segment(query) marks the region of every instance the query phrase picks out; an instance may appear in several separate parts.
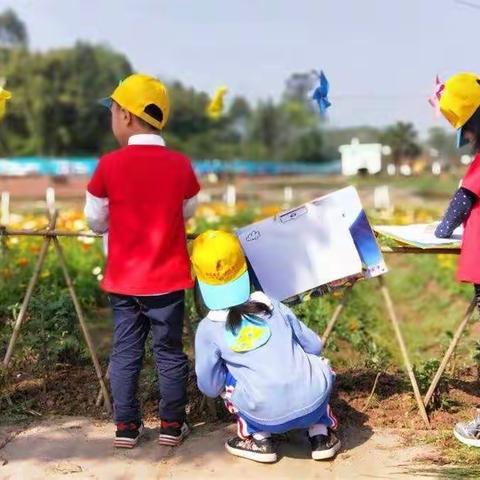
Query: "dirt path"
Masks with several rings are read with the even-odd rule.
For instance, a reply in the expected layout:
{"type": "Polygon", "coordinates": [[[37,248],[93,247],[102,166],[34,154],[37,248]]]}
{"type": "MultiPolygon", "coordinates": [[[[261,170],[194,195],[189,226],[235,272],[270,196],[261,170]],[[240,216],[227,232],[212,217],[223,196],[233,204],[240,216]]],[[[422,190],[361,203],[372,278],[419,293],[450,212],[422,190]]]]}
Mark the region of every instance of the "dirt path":
{"type": "Polygon", "coordinates": [[[405,447],[398,433],[392,430],[373,431],[350,427],[342,432],[343,442],[345,447],[334,462],[315,462],[309,459],[308,444],[300,433],[293,434],[289,440],[280,442],[281,461],[273,465],[263,465],[232,457],[225,453],[223,446],[225,439],[233,433],[232,426],[196,427],[191,437],[178,450],[158,446],[155,441],[157,431],[149,424],[144,438],[138,447],[130,451],[114,451],[112,447],[113,426],[109,423],[86,418],[58,417],[31,425],[23,431],[16,431],[10,427],[0,428],[0,480],[67,479],[132,480],[169,479],[173,480],[258,479],[265,475],[272,479],[343,479],[348,480],[360,478],[405,479],[409,478],[422,479],[440,478],[426,459],[434,453],[431,448],[415,446],[405,447]]]}

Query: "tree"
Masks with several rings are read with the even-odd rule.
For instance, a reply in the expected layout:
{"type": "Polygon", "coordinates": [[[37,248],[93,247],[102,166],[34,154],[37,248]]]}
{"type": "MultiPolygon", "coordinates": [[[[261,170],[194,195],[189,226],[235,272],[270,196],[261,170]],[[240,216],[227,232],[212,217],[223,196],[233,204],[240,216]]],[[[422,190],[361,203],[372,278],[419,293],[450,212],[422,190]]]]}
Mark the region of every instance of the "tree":
{"type": "Polygon", "coordinates": [[[284,99],[288,101],[294,101],[308,105],[309,109],[313,111],[311,99],[309,97],[309,93],[314,89],[316,78],[311,72],[309,73],[292,73],[285,83],[284,99]]]}
{"type": "Polygon", "coordinates": [[[209,101],[208,95],[203,92],[198,92],[194,89],[185,87],[181,82],[177,81],[169,85],[169,92],[171,107],[171,113],[167,125],[167,131],[182,139],[186,140],[189,136],[207,132],[211,127],[213,122],[205,114],[206,108],[209,101]]]}
{"type": "Polygon", "coordinates": [[[251,121],[252,113],[251,107],[247,100],[241,96],[236,96],[233,100],[227,113],[227,116],[229,120],[228,128],[232,136],[232,139],[235,138],[236,142],[240,144],[246,142],[248,135],[248,126],[251,121]]]}
{"type": "Polygon", "coordinates": [[[0,46],[8,48],[15,47],[26,47],[28,43],[28,36],[26,26],[12,9],[8,9],[0,14],[0,46]]]}
{"type": "Polygon", "coordinates": [[[405,159],[412,160],[419,156],[421,152],[421,149],[417,141],[417,133],[412,123],[399,122],[387,128],[380,137],[383,144],[390,146],[393,163],[397,166],[405,159]]]}
{"type": "Polygon", "coordinates": [[[24,49],[12,52],[6,49],[0,51],[0,58],[5,58],[4,74],[7,79],[9,87],[14,93],[1,129],[2,138],[0,155],[63,155],[96,154],[112,148],[115,144],[109,128],[109,113],[96,104],[96,100],[109,94],[122,78],[131,73],[130,64],[124,56],[113,51],[107,47],[83,43],[79,43],[72,48],[54,50],[44,53],[31,53],[24,49]]]}
{"type": "Polygon", "coordinates": [[[320,163],[328,160],[328,156],[326,156],[324,145],[324,140],[322,132],[316,129],[313,129],[303,134],[291,145],[286,154],[286,160],[295,162],[316,163],[320,163]]]}
{"type": "Polygon", "coordinates": [[[252,114],[252,110],[250,105],[247,100],[242,96],[236,96],[233,100],[229,109],[228,114],[233,120],[240,119],[246,119],[250,118],[252,114]]]}
{"type": "Polygon", "coordinates": [[[278,160],[281,146],[285,143],[286,133],[288,127],[285,116],[280,108],[277,107],[271,99],[267,101],[259,103],[254,115],[251,136],[253,140],[263,144],[268,160],[278,160]]]}
{"type": "Polygon", "coordinates": [[[429,129],[428,134],[427,145],[432,148],[436,150],[440,156],[445,158],[449,158],[455,155],[456,151],[456,147],[455,134],[449,134],[441,127],[433,127],[429,129]]]}

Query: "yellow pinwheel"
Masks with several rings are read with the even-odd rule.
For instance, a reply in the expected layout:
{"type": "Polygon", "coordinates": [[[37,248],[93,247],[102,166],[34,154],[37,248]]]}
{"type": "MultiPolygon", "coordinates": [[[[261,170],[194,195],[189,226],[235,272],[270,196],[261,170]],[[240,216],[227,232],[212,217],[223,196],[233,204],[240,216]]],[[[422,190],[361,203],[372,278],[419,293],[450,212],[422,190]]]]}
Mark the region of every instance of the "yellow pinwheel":
{"type": "Polygon", "coordinates": [[[209,104],[208,104],[206,112],[209,118],[216,120],[220,118],[223,112],[224,108],[224,98],[228,91],[227,86],[222,86],[217,88],[209,104]]]}
{"type": "Polygon", "coordinates": [[[9,91],[5,90],[3,87],[5,84],[5,79],[0,79],[0,120],[2,120],[5,115],[6,111],[6,104],[9,99],[11,99],[12,95],[9,91]]]}

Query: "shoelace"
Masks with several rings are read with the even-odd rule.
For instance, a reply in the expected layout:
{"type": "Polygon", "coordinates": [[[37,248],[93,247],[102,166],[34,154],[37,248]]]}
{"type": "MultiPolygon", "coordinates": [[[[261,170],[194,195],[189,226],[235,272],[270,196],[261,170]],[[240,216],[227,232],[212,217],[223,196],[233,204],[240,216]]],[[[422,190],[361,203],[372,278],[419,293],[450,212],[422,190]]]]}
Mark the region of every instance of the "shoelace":
{"type": "Polygon", "coordinates": [[[130,423],[119,422],[117,425],[118,430],[122,431],[125,430],[135,430],[139,428],[140,427],[136,424],[132,422],[130,423]]]}
{"type": "Polygon", "coordinates": [[[476,418],[470,421],[465,424],[465,430],[477,437],[480,435],[480,418],[476,418]]]}
{"type": "Polygon", "coordinates": [[[166,428],[172,427],[175,428],[181,428],[182,425],[178,422],[173,422],[161,421],[161,427],[166,428]]]}
{"type": "Polygon", "coordinates": [[[248,438],[243,440],[245,447],[250,449],[258,451],[262,451],[263,449],[264,448],[260,447],[252,437],[250,437],[248,438]]]}

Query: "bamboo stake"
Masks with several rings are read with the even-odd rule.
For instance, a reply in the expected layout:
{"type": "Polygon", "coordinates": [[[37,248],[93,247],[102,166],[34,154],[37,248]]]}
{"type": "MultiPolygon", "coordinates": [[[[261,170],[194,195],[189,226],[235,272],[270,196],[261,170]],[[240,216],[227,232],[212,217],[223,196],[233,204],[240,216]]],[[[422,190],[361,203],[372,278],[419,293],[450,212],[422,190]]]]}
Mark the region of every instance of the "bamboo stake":
{"type": "Polygon", "coordinates": [[[348,300],[351,291],[353,286],[349,285],[344,291],[343,296],[340,302],[337,306],[333,314],[331,319],[327,325],[322,337],[322,343],[324,349],[331,333],[336,324],[339,317],[348,300]]]}
{"type": "MultiPolygon", "coordinates": [[[[103,398],[103,393],[102,388],[99,388],[95,404],[97,407],[101,407],[104,396],[103,398]]],[[[108,368],[107,366],[107,371],[104,378],[106,382],[108,379],[109,381],[109,375],[108,368]]]]}
{"type": "Polygon", "coordinates": [[[380,284],[380,288],[385,301],[386,307],[392,323],[403,358],[405,366],[413,388],[415,398],[419,408],[419,412],[427,428],[430,428],[430,422],[423,402],[408,354],[401,331],[399,325],[391,298],[388,289],[382,276],[379,276],[378,279],[380,284]]]}
{"type": "Polygon", "coordinates": [[[32,236],[55,237],[80,237],[101,238],[102,236],[94,233],[88,232],[76,232],[50,229],[30,230],[15,230],[5,229],[3,233],[4,236],[32,236]]]}
{"type": "MultiPolygon", "coordinates": [[[[101,238],[104,236],[102,235],[90,232],[77,232],[61,230],[50,229],[28,230],[23,229],[15,230],[4,228],[1,234],[4,236],[31,236],[54,237],[72,237],[85,238],[101,238]]],[[[189,234],[187,236],[187,240],[192,240],[196,238],[196,235],[189,234]]]]}
{"type": "Polygon", "coordinates": [[[457,329],[443,358],[441,364],[440,364],[428,390],[424,398],[423,403],[426,407],[428,405],[438,384],[457,345],[471,317],[476,305],[476,300],[474,297],[467,309],[463,318],[457,329]]]}
{"type": "MultiPolygon", "coordinates": [[[[30,279],[24,299],[22,303],[21,308],[16,320],[15,324],[3,362],[4,368],[8,367],[21,327],[26,315],[29,303],[36,285],[46,257],[51,238],[47,236],[44,239],[32,276],[30,279]]],[[[49,223],[49,229],[54,230],[57,218],[57,212],[55,212],[49,223]]]]}
{"type": "Polygon", "coordinates": [[[190,346],[192,350],[193,358],[195,358],[195,337],[193,327],[190,316],[188,311],[185,311],[184,316],[184,323],[186,327],[188,338],[189,338],[190,346]]]}
{"type": "Polygon", "coordinates": [[[382,372],[380,370],[376,375],[372,389],[366,402],[364,406],[361,411],[364,412],[366,411],[375,392],[379,378],[382,372]]]}
{"type": "Polygon", "coordinates": [[[57,252],[57,254],[69,292],[73,302],[83,335],[87,344],[89,351],[103,395],[105,408],[107,409],[108,413],[111,413],[112,409],[108,391],[104,382],[102,370],[100,366],[93,342],[90,335],[81,307],[72,282],[61,245],[58,238],[54,237],[53,242],[57,252]]]}

